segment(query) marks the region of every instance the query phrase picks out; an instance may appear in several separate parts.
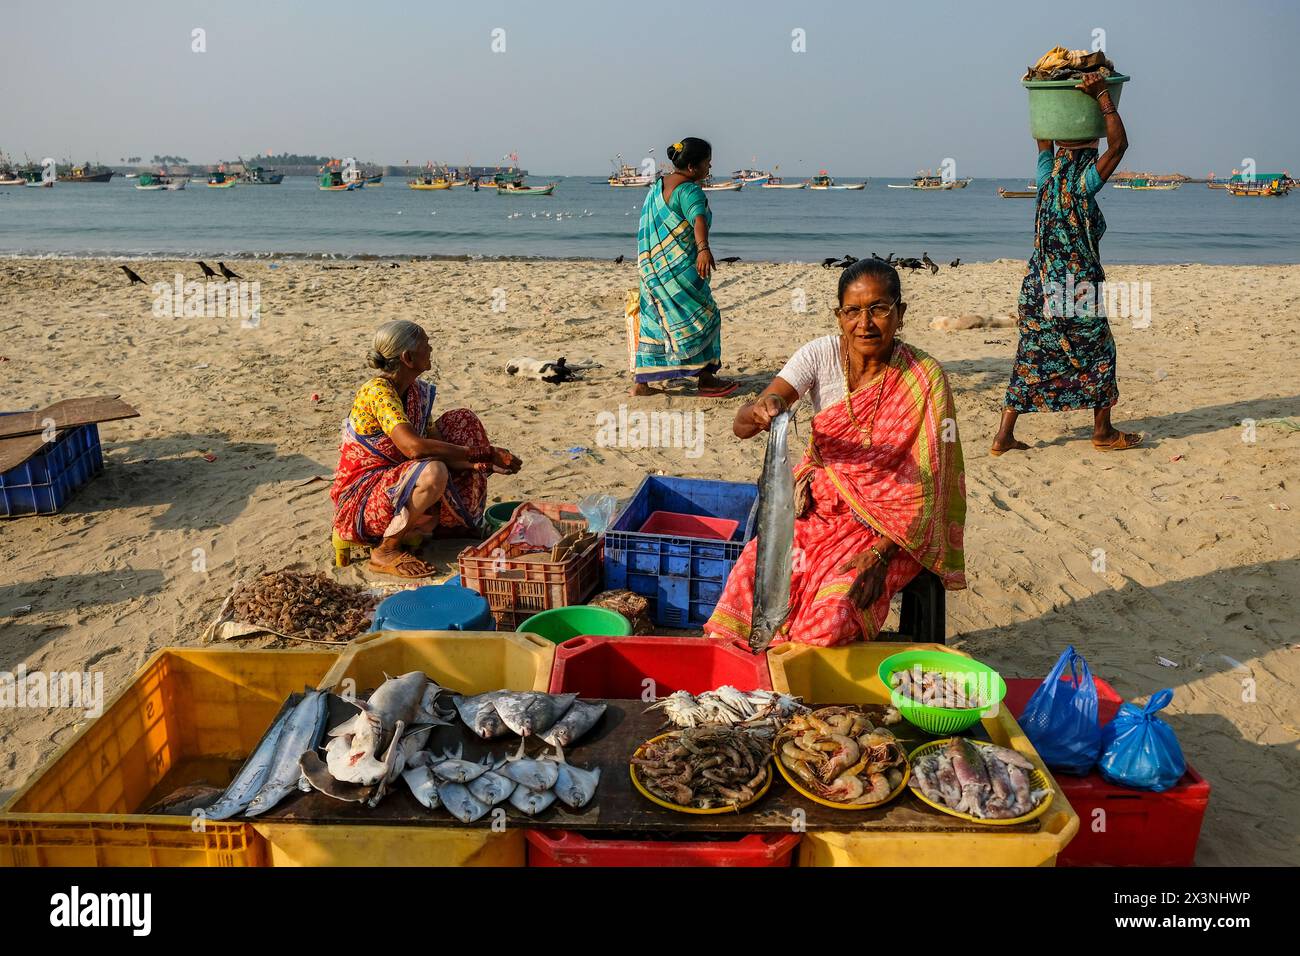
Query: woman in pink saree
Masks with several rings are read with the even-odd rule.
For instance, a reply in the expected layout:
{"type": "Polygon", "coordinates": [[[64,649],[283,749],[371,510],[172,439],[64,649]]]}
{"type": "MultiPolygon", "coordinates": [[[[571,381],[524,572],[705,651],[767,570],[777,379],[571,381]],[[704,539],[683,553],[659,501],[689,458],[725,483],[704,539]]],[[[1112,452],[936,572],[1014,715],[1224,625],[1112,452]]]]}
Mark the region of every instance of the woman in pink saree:
{"type": "MultiPolygon", "coordinates": [[[[942,366],[924,352],[895,338],[906,309],[897,272],[881,260],[860,260],[844,270],[839,283],[838,332],[802,346],[757,400],[739,409],[733,427],[737,437],[749,438],[768,428],[773,417],[805,398],[812,407],[811,439],[805,456],[796,469],[796,513],[789,616],[773,643],[789,641],[828,646],[875,638],[886,620],[892,596],[924,568],[937,574],[947,589],[965,588],[963,544],[965,501],[963,462],[952,397],[942,366]]],[[[752,615],[757,539],[749,541],[734,567],[704,633],[712,638],[748,639],[752,615]]]]}
{"type": "Polygon", "coordinates": [[[435,420],[432,410],[437,389],[419,376],[431,369],[431,346],[424,330],[412,321],[392,321],[378,328],[368,362],[379,373],[359,389],[342,432],[339,463],[330,493],[335,506],[334,531],[345,541],[371,545],[370,570],[410,578],[428,577],[438,570],[402,548],[403,543],[418,545],[426,534],[478,538],[490,473],[516,474],[523,463],[505,449],[491,446],[481,420],[469,409],[450,409],[435,420]]]}

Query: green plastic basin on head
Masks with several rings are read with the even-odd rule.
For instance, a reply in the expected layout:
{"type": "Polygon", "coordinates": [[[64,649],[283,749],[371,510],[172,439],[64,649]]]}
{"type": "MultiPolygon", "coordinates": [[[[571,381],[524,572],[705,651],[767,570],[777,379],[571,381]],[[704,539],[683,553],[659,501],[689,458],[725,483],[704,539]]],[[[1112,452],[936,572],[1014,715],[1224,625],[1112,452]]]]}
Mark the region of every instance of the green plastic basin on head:
{"type": "Polygon", "coordinates": [[[885,658],[878,667],[878,675],[885,687],[890,689],[892,703],[905,719],[920,729],[932,734],[946,735],[959,733],[978,722],[986,711],[1000,704],[1006,692],[1005,681],[995,670],[971,658],[940,651],[907,651],[885,658]],[[918,703],[892,689],[890,678],[894,672],[918,667],[925,671],[936,671],[963,679],[967,694],[979,692],[987,699],[986,707],[961,709],[940,707],[918,703]]]}
{"type": "MultiPolygon", "coordinates": [[[[1076,88],[1079,81],[1069,79],[1055,81],[1021,80],[1028,93],[1031,135],[1036,139],[1049,139],[1067,142],[1097,139],[1105,136],[1105,123],[1098,104],[1094,98],[1076,88]]],[[[1117,74],[1106,79],[1112,103],[1118,107],[1123,86],[1131,77],[1117,74]]]]}
{"type": "Polygon", "coordinates": [[[484,519],[489,531],[496,531],[506,524],[512,516],[514,511],[522,502],[518,501],[506,501],[489,506],[484,513],[484,519]]]}
{"type": "Polygon", "coordinates": [[[629,636],[632,632],[632,625],[625,616],[605,608],[586,606],[569,606],[541,612],[529,618],[518,626],[517,633],[532,633],[558,644],[577,636],[629,636]]]}

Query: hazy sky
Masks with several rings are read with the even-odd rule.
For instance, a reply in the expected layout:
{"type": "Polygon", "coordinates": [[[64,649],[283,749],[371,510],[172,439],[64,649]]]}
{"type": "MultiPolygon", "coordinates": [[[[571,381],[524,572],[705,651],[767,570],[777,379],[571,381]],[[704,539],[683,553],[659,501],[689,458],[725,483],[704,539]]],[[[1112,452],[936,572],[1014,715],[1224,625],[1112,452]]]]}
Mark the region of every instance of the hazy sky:
{"type": "Polygon", "coordinates": [[[1022,71],[1054,44],[1090,49],[1095,28],[1104,30],[1107,54],[1131,77],[1120,104],[1132,144],[1124,168],[1222,174],[1252,156],[1260,171],[1300,167],[1300,71],[1295,67],[1300,5],[1280,0],[1161,2],[960,2],[894,3],[528,2],[184,2],[96,2],[44,3],[0,20],[0,148],[15,156],[101,159],[173,153],[201,163],[269,150],[347,156],[382,162],[494,162],[513,149],[532,173],[604,173],[616,152],[633,161],[688,134],[711,139],[721,172],[756,161],[798,175],[826,167],[836,175],[904,176],[954,157],[958,176],[1024,176],[1033,166],[1022,71]],[[206,29],[206,53],[192,52],[191,30],[206,29]],[[504,30],[505,52],[492,52],[495,28],[504,30]],[[795,29],[804,31],[807,52],[793,52],[795,29]]]}

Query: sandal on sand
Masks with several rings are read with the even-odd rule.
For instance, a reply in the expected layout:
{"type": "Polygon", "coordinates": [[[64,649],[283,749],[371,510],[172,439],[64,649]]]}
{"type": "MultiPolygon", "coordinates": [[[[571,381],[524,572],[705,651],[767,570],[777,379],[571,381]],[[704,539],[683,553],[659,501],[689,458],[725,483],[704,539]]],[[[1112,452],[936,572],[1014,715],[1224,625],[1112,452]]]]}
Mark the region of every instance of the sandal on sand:
{"type": "Polygon", "coordinates": [[[739,389],[740,385],[736,382],[728,382],[723,385],[711,388],[706,388],[702,387],[698,388],[697,393],[700,397],[715,398],[719,398],[729,396],[739,389]]]}
{"type": "Polygon", "coordinates": [[[367,565],[369,570],[376,573],[385,574],[411,579],[425,578],[433,576],[438,573],[437,569],[432,567],[414,555],[403,552],[394,561],[391,565],[376,564],[372,558],[367,565]]]}
{"type": "Polygon", "coordinates": [[[1093,439],[1092,443],[1094,448],[1101,451],[1119,451],[1131,449],[1141,443],[1144,436],[1137,433],[1131,433],[1119,432],[1117,436],[1109,442],[1100,443],[1093,439]]]}

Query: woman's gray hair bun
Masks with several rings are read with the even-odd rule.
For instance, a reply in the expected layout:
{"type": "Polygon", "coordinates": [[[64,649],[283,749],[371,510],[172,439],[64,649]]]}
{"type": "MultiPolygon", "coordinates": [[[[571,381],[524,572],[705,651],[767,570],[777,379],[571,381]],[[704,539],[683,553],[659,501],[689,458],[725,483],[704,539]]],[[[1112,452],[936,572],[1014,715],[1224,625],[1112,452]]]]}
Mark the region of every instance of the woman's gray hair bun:
{"type": "Polygon", "coordinates": [[[372,347],[367,357],[369,367],[391,374],[400,367],[402,353],[416,350],[425,336],[424,330],[416,323],[405,320],[395,320],[383,324],[376,330],[372,347]]]}

